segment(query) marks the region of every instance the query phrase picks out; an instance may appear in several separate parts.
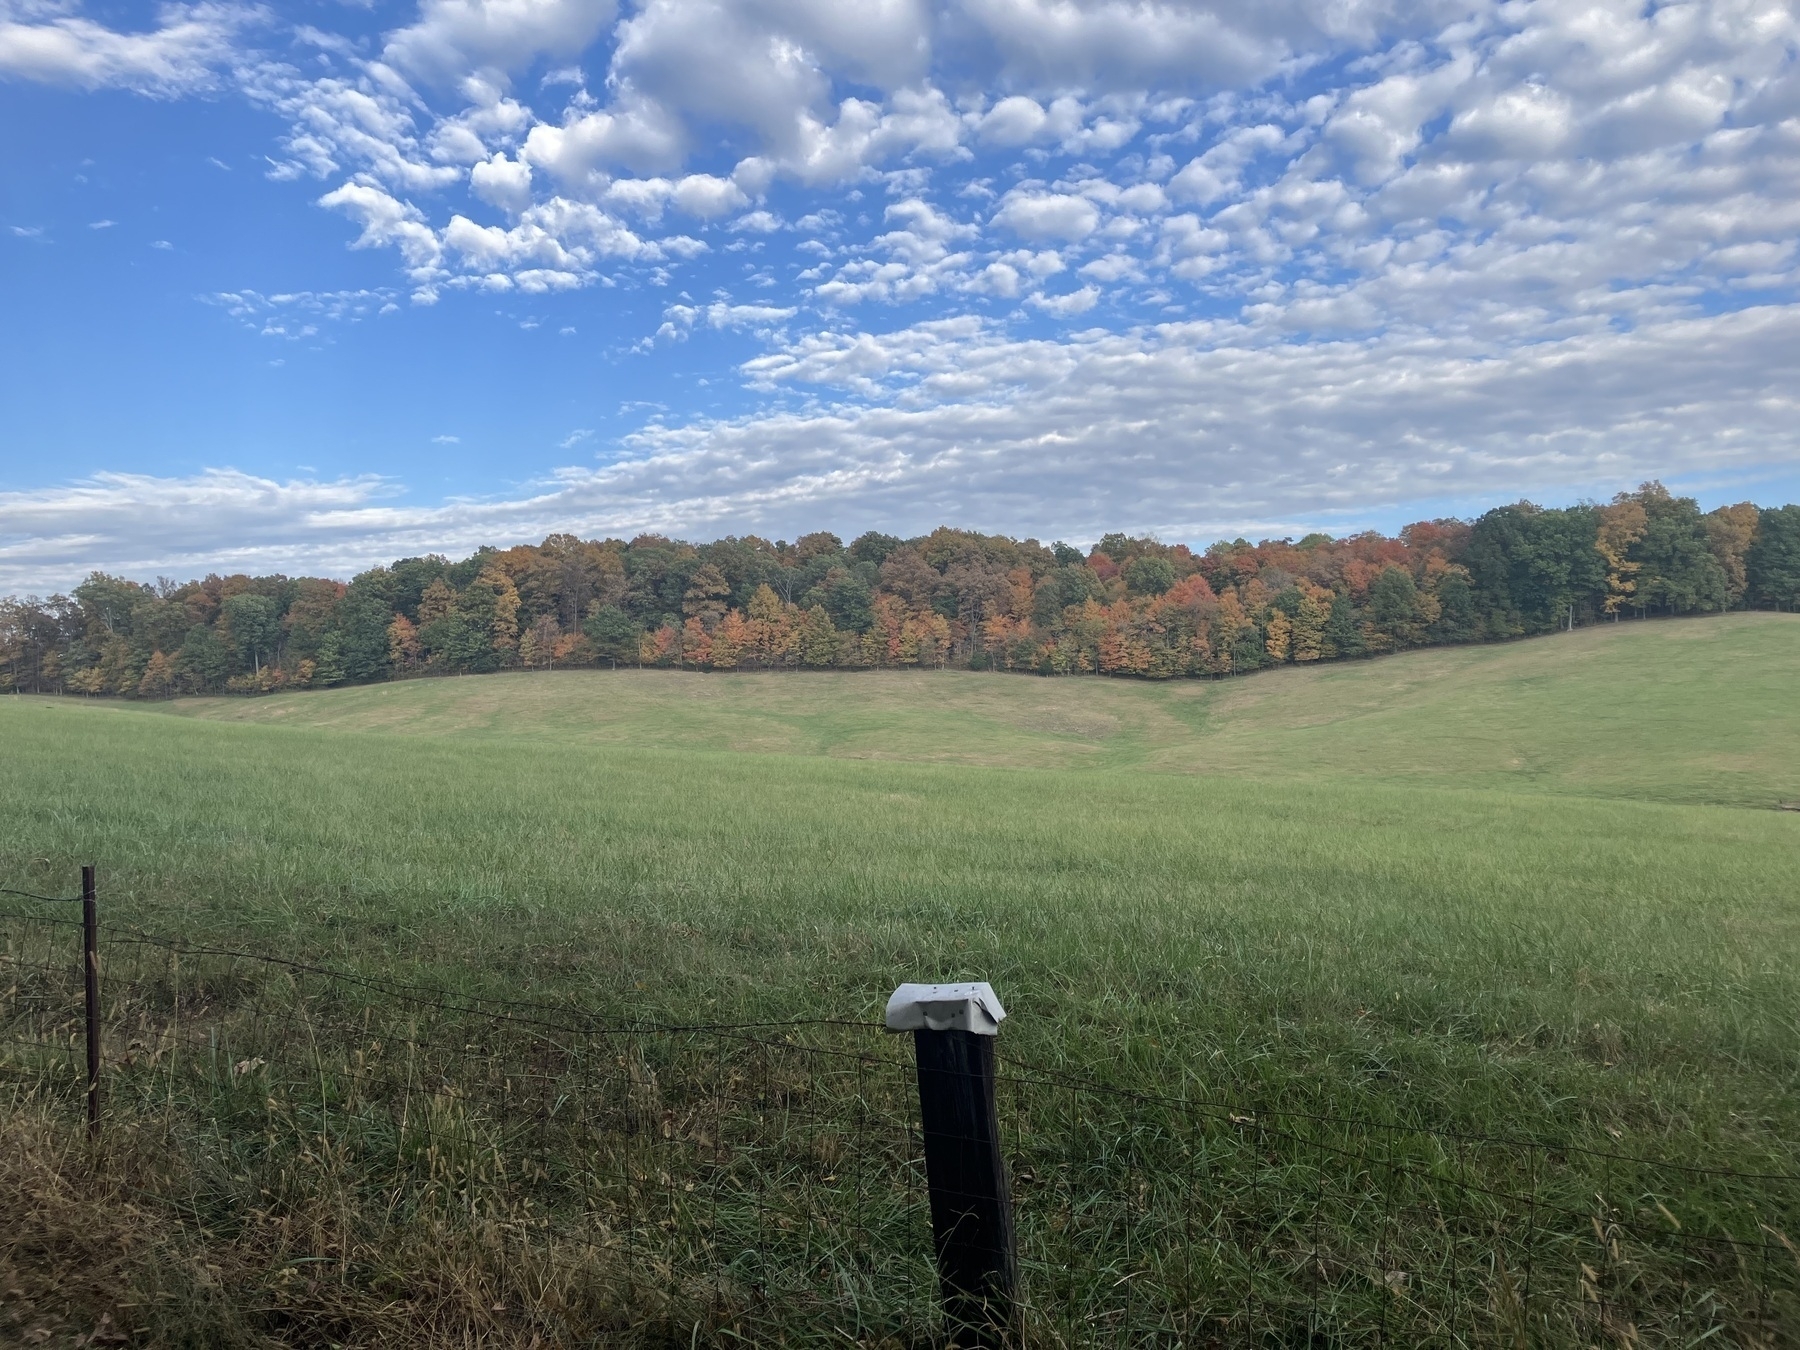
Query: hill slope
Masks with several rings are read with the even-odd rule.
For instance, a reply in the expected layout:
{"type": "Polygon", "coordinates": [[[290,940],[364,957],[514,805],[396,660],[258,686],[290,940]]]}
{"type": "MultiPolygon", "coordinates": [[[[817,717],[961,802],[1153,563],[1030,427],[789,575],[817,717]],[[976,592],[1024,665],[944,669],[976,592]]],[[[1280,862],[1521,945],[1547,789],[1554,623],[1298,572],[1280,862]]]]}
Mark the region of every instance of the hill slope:
{"type": "Polygon", "coordinates": [[[1287,668],[1236,681],[1153,684],[1078,678],[1051,680],[954,672],[910,672],[713,675],[651,671],[580,671],[417,681],[269,698],[184,700],[161,708],[184,716],[389,733],[1061,768],[1116,768],[1261,777],[1340,775],[1544,791],[1761,806],[1800,796],[1800,616],[1739,614],[1669,622],[1627,623],[1501,646],[1437,649],[1364,663],[1287,668]]]}

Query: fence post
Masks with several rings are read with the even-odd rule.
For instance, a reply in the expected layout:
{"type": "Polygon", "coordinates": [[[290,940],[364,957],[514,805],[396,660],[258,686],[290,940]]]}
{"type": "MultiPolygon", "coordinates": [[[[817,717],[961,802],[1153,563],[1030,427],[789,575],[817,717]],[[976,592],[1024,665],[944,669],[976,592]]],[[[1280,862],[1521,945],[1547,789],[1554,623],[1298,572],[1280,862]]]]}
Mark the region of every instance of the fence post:
{"type": "Polygon", "coordinates": [[[957,1350],[994,1350],[1017,1343],[1017,1256],[1010,1190],[1000,1147],[995,1091],[994,1037],[1005,1012],[988,983],[943,985],[902,984],[887,1004],[885,1024],[889,1030],[914,1032],[924,1151],[947,1345],[957,1350]]]}
{"type": "Polygon", "coordinates": [[[97,1138],[100,1126],[101,1061],[97,921],[96,868],[85,864],[82,868],[82,908],[87,1085],[87,1124],[90,1137],[97,1138]]]}

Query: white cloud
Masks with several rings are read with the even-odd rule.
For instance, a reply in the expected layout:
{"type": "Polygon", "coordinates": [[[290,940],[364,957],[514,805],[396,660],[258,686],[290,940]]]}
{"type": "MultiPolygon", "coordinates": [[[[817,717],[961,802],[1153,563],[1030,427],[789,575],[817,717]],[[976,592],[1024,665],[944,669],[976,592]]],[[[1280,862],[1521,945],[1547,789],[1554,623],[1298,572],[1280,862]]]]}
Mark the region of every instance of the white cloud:
{"type": "Polygon", "coordinates": [[[250,289],[216,293],[202,298],[218,306],[247,327],[266,336],[289,337],[309,336],[319,331],[311,319],[330,322],[355,322],[394,310],[395,292],[387,288],[363,288],[333,291],[312,291],[265,294],[250,289]]]}
{"type": "Polygon", "coordinates": [[[1084,197],[1070,194],[1031,190],[1021,188],[1007,194],[994,214],[994,222],[1029,240],[1056,239],[1073,242],[1086,238],[1098,225],[1099,213],[1093,203],[1084,197]]]}
{"type": "Polygon", "coordinates": [[[140,32],[121,32],[56,5],[21,3],[0,4],[0,75],[91,89],[117,87],[155,95],[177,95],[214,86],[220,69],[232,59],[239,34],[262,19],[259,11],[249,6],[215,3],[163,5],[158,28],[140,32]]]}
{"type": "Polygon", "coordinates": [[[1142,268],[1138,260],[1128,255],[1114,253],[1088,262],[1079,269],[1081,275],[1105,283],[1113,283],[1123,280],[1141,280],[1143,276],[1142,268]]]}
{"type": "Polygon", "coordinates": [[[504,154],[496,152],[490,159],[477,162],[470,170],[471,189],[480,198],[517,216],[530,206],[532,198],[532,179],[530,165],[522,161],[508,159],[504,154]]]}
{"type": "Polygon", "coordinates": [[[733,329],[755,329],[772,336],[778,331],[777,326],[794,317],[798,311],[792,307],[735,304],[722,300],[705,306],[687,305],[669,306],[664,313],[664,322],[656,337],[681,339],[696,326],[718,330],[733,329]]]}
{"type": "Polygon", "coordinates": [[[1096,286],[1086,285],[1073,292],[1053,296],[1040,293],[1030,297],[1029,304],[1054,317],[1065,318],[1085,313],[1097,303],[1100,293],[1096,286]]]}
{"type": "Polygon", "coordinates": [[[1191,160],[1169,182],[1169,191],[1178,198],[1207,204],[1238,190],[1242,170],[1255,156],[1281,146],[1287,138],[1282,128],[1268,123],[1234,128],[1204,153],[1191,160]]]}
{"type": "MultiPolygon", "coordinates": [[[[1800,290],[1800,13],[1786,0],[1693,0],[1653,6],[1574,0],[1273,0],[1254,6],[1203,0],[642,0],[616,13],[601,0],[426,0],[412,24],[363,46],[304,33],[305,56],[256,54],[251,10],[169,8],[145,34],[101,29],[69,0],[0,0],[0,74],[171,93],[233,82],[289,126],[272,175],[323,179],[310,194],[355,225],[352,247],[393,249],[420,303],[457,290],[535,293],[591,285],[754,288],[763,305],[687,300],[666,310],[661,338],[717,327],[755,334],[768,348],[741,373],[758,392],[796,386],[843,406],[648,431],[635,442],[644,466],[729,443],[770,457],[769,501],[807,501],[808,483],[927,481],[862,436],[889,427],[920,463],[967,467],[979,444],[1003,461],[1020,445],[1089,445],[1092,425],[1158,427],[1163,438],[1230,437],[1240,460],[1276,455],[1261,426],[1348,469],[1330,480],[1289,459],[1266,491],[1383,491],[1446,464],[1481,490],[1510,472],[1560,482],[1605,465],[1725,464],[1735,454],[1791,454],[1767,412],[1788,396],[1767,377],[1800,290]],[[1062,343],[1015,343],[971,314],[1086,315],[1094,331],[1062,343]],[[779,479],[786,434],[797,466],[817,442],[840,447],[846,476],[779,479]],[[916,305],[897,332],[840,331],[853,305],[916,305]],[[1272,371],[1320,395],[1271,415],[1255,382],[1272,371]],[[1430,396],[1380,417],[1356,389],[1405,390],[1413,380],[1430,396]],[[1738,398],[1672,369],[1670,334],[1698,344],[1696,365],[1738,398]],[[1605,389],[1630,390],[1647,411],[1634,423],[1605,389]],[[1209,313],[1213,325],[1149,326],[1169,313],[1209,313]],[[1228,363],[1251,379],[1241,399],[1222,393],[1228,363]],[[1557,372],[1576,369],[1606,388],[1564,389],[1557,372]],[[1678,388],[1705,417],[1659,401],[1678,388]],[[1767,349],[1742,345],[1753,314],[1767,349]],[[1713,348],[1751,358],[1740,375],[1713,348]]],[[[218,301],[258,331],[292,339],[334,320],[328,305],[240,292],[218,301]]],[[[1166,480],[1262,481],[1209,448],[1187,468],[1155,459],[1166,480]]]]}
{"type": "Polygon", "coordinates": [[[1800,458],[1800,408],[1791,384],[1791,353],[1800,348],[1800,305],[1784,305],[1495,349],[1402,336],[1333,343],[1273,342],[1234,324],[1183,324],[1061,342],[1020,340],[974,320],[933,321],[892,334],[802,338],[751,364],[754,379],[866,392],[820,409],[643,427],[618,463],[561,471],[517,497],[416,507],[385,500],[380,479],[280,483],[224,469],[185,479],[106,474],[64,487],[0,493],[0,589],[66,587],[92,566],[144,577],[219,569],[338,573],[407,554],[537,538],[555,529],[587,534],[793,532],[824,518],[902,533],[930,528],[953,500],[959,517],[1050,538],[1121,527],[1201,540],[1263,520],[1394,509],[1418,498],[1581,489],[1683,470],[1720,472],[1800,458]]]}
{"type": "Polygon", "coordinates": [[[1021,146],[1034,141],[1049,119],[1042,106],[1026,95],[1014,95],[1001,100],[980,119],[977,132],[983,141],[1000,146],[1021,146]]]}
{"type": "Polygon", "coordinates": [[[319,198],[319,205],[344,211],[363,228],[352,248],[368,248],[391,245],[399,249],[417,281],[429,281],[437,272],[442,250],[436,234],[424,221],[423,213],[409,202],[402,202],[378,187],[365,183],[351,182],[319,198]]]}
{"type": "Polygon", "coordinates": [[[966,0],[962,10],[995,46],[1001,63],[998,75],[1006,85],[1059,89],[1135,90],[1150,87],[1192,93],[1261,82],[1298,55],[1360,46],[1373,41],[1380,25],[1406,33],[1434,30],[1481,5],[1427,2],[1411,6],[1407,17],[1396,24],[1390,4],[1357,0],[1323,6],[1300,0],[1266,0],[1253,6],[1173,0],[966,0]]]}
{"type": "Polygon", "coordinates": [[[616,12],[613,0],[425,0],[417,22],[392,34],[383,51],[383,59],[411,76],[446,85],[459,81],[473,71],[512,76],[538,59],[571,57],[577,55],[599,36],[616,12]]]}
{"type": "Polygon", "coordinates": [[[674,185],[669,195],[675,206],[686,213],[704,219],[712,219],[747,205],[749,201],[733,181],[708,174],[690,174],[674,185]]]}
{"type": "Polygon", "coordinates": [[[739,217],[727,227],[733,232],[770,233],[782,229],[783,223],[779,216],[766,210],[758,210],[739,217]]]}

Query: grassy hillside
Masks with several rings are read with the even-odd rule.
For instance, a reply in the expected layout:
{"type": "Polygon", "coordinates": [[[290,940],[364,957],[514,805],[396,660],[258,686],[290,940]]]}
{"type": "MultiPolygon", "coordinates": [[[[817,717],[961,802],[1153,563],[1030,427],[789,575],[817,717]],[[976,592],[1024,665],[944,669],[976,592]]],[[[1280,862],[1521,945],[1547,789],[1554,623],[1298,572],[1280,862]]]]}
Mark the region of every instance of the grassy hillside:
{"type": "MultiPolygon", "coordinates": [[[[1028,1010],[1047,999],[1055,1015],[1020,1018],[1018,1035],[1064,1044],[1156,999],[1183,1016],[1203,971],[1207,1017],[1236,1026],[1280,1014],[1335,1041],[1348,1008],[1400,1002],[1399,1035],[1442,1024],[1446,1055],[1543,1026],[1562,1027],[1572,1053],[1596,1019],[1629,1028],[1648,1065],[1709,1079],[1721,1054],[1732,1063],[1791,1061],[1800,948],[1800,814],[1545,795],[1535,789],[1764,802],[1795,793],[1800,619],[1747,616],[1655,625],[1201,686],[952,674],[726,677],[631,672],[427,681],[257,701],[177,704],[184,717],[76,700],[0,700],[0,863],[10,877],[64,875],[77,860],[100,860],[115,904],[381,961],[452,962],[463,979],[511,979],[534,946],[606,940],[607,965],[643,971],[658,1013],[724,1000],[745,1015],[782,1007],[867,1014],[901,972],[993,977],[1028,1010]],[[359,950],[348,922],[376,915],[414,935],[409,954],[359,950]],[[1054,765],[1078,772],[1007,773],[1016,765],[1054,765]]],[[[1580,1053],[1540,1057],[1543,1072],[1585,1074],[1580,1053]]],[[[610,972],[591,993],[616,1001],[610,972]]]]}
{"type": "MultiPolygon", "coordinates": [[[[1619,1151],[1765,1171],[1799,1169],[1800,815],[1744,808],[1798,795],[1800,619],[1750,615],[1658,624],[1210,684],[1163,686],[957,674],[720,677],[631,672],[470,678],[164,708],[58,700],[0,699],[0,882],[64,891],[78,862],[100,863],[108,923],[205,936],[441,987],[550,1000],[610,1019],[872,1018],[899,979],[988,978],[1007,1001],[1006,1052],[1149,1091],[1485,1134],[1543,1134],[1619,1151]]],[[[404,1161],[376,1157],[356,1250],[406,1288],[447,1256],[433,1229],[402,1259],[383,1191],[404,1161]]],[[[156,1250],[225,1266],[252,1291],[232,1313],[258,1326],[264,1256],[178,1225],[156,1250]]],[[[1043,1158],[1091,1159],[1118,1134],[1058,1130],[1047,1115],[1016,1141],[1043,1158]]],[[[211,1214],[264,1206],[236,1162],[188,1180],[211,1214]]],[[[551,1296],[512,1288],[475,1310],[503,1326],[463,1341],[525,1344],[552,1321],[505,1322],[497,1313],[551,1296]]],[[[353,1320],[293,1322],[294,1336],[372,1345],[402,1330],[353,1320]]],[[[1615,1184],[1560,1160],[1571,1205],[1615,1184]]],[[[264,1343],[195,1329],[171,1311],[168,1343],[264,1343]]],[[[283,1150],[326,1135],[324,1120],[265,1127],[283,1150]]],[[[59,1288],[55,1266],[15,1267],[0,1240],[0,1276],[59,1288]]],[[[1768,1190],[1768,1221],[1800,1227],[1793,1196],[1768,1190]]],[[[1149,1206],[1175,1225],[1196,1206],[1176,1192],[1149,1206]]],[[[0,1167],[0,1211],[25,1212],[10,1173],[0,1167]]],[[[1125,1282],[1098,1264],[1083,1268],[1103,1294],[1125,1282]]],[[[11,1097],[12,1126],[40,1108],[29,1094],[11,1097]]],[[[1692,1222],[1694,1194],[1658,1194],[1692,1222]]],[[[1477,1171],[1487,1183],[1518,1189],[1521,1176],[1477,1171]]],[[[1437,1229],[1406,1219],[1423,1250],[1437,1229]]],[[[1117,1200],[1095,1164],[1094,1196],[1117,1200]]],[[[1272,1194],[1289,1184],[1268,1153],[1272,1194]]],[[[372,1283],[369,1307],[399,1306],[372,1283]]],[[[1067,1166],[1071,1209],[1086,1203],[1067,1166]]]]}
{"type": "Polygon", "coordinates": [[[698,749],[1047,768],[1134,769],[1265,778],[1338,775],[1540,791],[1766,806],[1800,794],[1800,615],[1740,614],[1672,622],[1619,624],[1503,646],[1432,650],[1369,662],[1288,668],[1234,681],[1161,685],[1078,678],[1051,680],[954,672],[909,672],[718,675],[650,671],[566,672],[420,681],[255,699],[186,700],[157,708],[204,719],[459,738],[524,738],[565,744],[698,749]]]}

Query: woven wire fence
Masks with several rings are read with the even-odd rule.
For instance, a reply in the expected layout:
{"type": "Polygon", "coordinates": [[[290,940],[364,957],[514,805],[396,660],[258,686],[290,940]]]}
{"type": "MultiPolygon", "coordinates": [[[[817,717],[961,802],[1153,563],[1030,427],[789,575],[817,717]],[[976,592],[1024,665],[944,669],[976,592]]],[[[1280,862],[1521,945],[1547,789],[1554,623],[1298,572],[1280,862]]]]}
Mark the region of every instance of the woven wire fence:
{"type": "MultiPolygon", "coordinates": [[[[146,1181],[143,1199],[204,1240],[254,1252],[261,1313],[307,1338],[350,1285],[368,1317],[433,1318],[432,1281],[469,1286],[450,1300],[543,1343],[935,1345],[942,1337],[911,1043],[869,1023],[817,1020],[761,1025],[602,1025],[565,1006],[484,999],[137,931],[109,930],[103,940],[104,1140],[123,1130],[163,1142],[182,1167],[146,1181]]],[[[1016,1337],[1029,1346],[1800,1345],[1800,1176],[1699,1167],[1532,1139],[1502,1139],[1135,1090],[1004,1057],[997,1096],[1015,1206],[1022,1294],[1016,1337]]],[[[79,924],[49,907],[0,915],[0,1084],[57,1105],[77,1131],[86,1081],[79,924]]]]}

